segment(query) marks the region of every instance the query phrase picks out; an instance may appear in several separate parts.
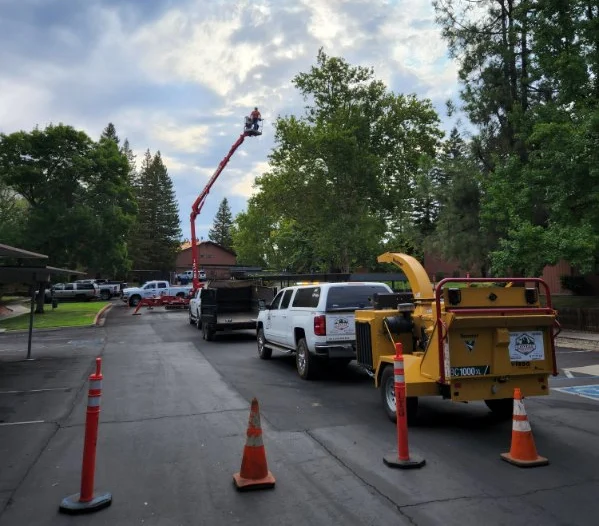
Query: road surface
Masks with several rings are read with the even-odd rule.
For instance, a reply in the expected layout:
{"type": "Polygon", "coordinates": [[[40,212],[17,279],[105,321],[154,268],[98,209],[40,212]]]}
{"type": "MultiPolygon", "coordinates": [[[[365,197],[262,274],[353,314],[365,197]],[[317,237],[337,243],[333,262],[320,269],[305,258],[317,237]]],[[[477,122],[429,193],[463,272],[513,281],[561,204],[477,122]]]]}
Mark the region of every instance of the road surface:
{"type": "Polygon", "coordinates": [[[510,449],[511,421],[497,421],[483,404],[458,404],[436,399],[421,400],[417,425],[410,428],[410,450],[426,459],[426,466],[416,471],[396,471],[385,466],[381,459],[396,446],[395,426],[386,419],[370,379],[354,365],[341,372],[330,371],[314,382],[302,381],[295,371],[293,358],[274,352],[272,361],[259,360],[252,331],[217,336],[216,342],[204,342],[184,311],[142,310],[142,316],[131,316],[131,310],[116,304],[102,328],[39,332],[34,336],[34,362],[22,362],[25,336],[0,334],[0,526],[72,524],[77,520],[57,514],[60,499],[79,491],[87,376],[97,355],[103,357],[105,377],[95,487],[112,492],[113,506],[85,518],[85,525],[289,524],[410,525],[597,525],[599,401],[593,397],[599,381],[599,352],[559,349],[560,376],[552,379],[552,396],[525,400],[539,454],[549,458],[550,466],[522,470],[501,461],[499,455],[510,449]],[[240,467],[250,402],[254,396],[259,399],[268,463],[277,481],[275,490],[241,494],[233,490],[232,475],[240,467]]]}

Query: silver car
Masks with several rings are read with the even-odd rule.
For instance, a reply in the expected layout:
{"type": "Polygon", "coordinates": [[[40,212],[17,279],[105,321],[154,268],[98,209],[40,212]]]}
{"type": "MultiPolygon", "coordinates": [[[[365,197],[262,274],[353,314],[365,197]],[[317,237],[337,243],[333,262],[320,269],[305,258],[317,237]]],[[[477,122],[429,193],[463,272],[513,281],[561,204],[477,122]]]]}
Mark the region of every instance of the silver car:
{"type": "Polygon", "coordinates": [[[80,301],[87,301],[100,298],[100,289],[96,283],[60,283],[54,285],[51,290],[55,299],[74,299],[80,301]]]}

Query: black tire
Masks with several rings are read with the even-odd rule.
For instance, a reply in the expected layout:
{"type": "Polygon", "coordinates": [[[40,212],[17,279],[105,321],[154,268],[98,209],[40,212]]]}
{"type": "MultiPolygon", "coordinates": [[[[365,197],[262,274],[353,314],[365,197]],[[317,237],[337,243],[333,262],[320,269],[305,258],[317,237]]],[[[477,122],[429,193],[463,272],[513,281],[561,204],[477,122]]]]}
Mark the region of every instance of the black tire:
{"type": "Polygon", "coordinates": [[[192,318],[191,313],[191,309],[189,309],[188,314],[189,319],[189,323],[190,325],[194,325],[195,324],[195,320],[192,318]]]}
{"type": "MultiPolygon", "coordinates": [[[[392,422],[396,422],[397,419],[396,414],[395,393],[394,386],[394,374],[393,365],[391,364],[385,366],[381,375],[381,379],[379,387],[381,394],[381,399],[385,413],[392,422]]],[[[412,423],[416,420],[418,407],[418,397],[407,397],[406,400],[407,415],[408,423],[412,423]]]]}
{"type": "Polygon", "coordinates": [[[257,333],[257,339],[258,355],[261,359],[266,360],[270,359],[272,355],[272,348],[266,346],[266,342],[263,329],[261,327],[257,333]]]}
{"type": "Polygon", "coordinates": [[[203,324],[202,331],[203,329],[203,339],[207,341],[213,341],[215,332],[214,329],[207,324],[203,324]]]}
{"type": "Polygon", "coordinates": [[[102,300],[106,301],[110,299],[111,298],[111,294],[110,291],[109,291],[103,290],[105,291],[101,291],[100,296],[102,300]]]}
{"type": "Polygon", "coordinates": [[[498,417],[502,419],[508,419],[512,417],[513,411],[513,398],[506,398],[504,399],[491,399],[485,400],[485,403],[490,410],[498,417]]]}
{"type": "Polygon", "coordinates": [[[129,299],[129,306],[134,307],[135,307],[138,305],[141,300],[141,296],[137,295],[135,295],[130,298],[129,299]]]}
{"type": "Polygon", "coordinates": [[[196,326],[197,329],[200,330],[202,329],[202,323],[200,315],[198,313],[198,315],[195,322],[196,326]]]}
{"type": "Polygon", "coordinates": [[[305,338],[301,338],[298,342],[296,352],[296,368],[300,377],[305,380],[312,380],[318,375],[319,364],[316,358],[310,354],[305,338]]]}
{"type": "Polygon", "coordinates": [[[75,300],[80,302],[83,301],[87,301],[89,298],[82,294],[78,294],[75,296],[75,300]]]}

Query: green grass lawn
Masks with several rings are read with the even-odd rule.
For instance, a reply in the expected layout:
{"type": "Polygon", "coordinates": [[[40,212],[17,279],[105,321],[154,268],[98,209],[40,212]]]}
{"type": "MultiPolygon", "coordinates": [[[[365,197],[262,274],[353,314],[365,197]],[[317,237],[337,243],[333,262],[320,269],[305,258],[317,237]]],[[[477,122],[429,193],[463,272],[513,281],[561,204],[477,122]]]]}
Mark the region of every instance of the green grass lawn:
{"type": "MultiPolygon", "coordinates": [[[[111,302],[103,301],[89,301],[91,302],[71,303],[59,303],[58,308],[52,309],[52,305],[45,305],[45,314],[35,314],[33,328],[45,328],[68,327],[84,326],[93,324],[96,314],[105,306],[111,302]]],[[[0,329],[15,330],[28,329],[29,325],[29,313],[0,321],[0,329]]]]}

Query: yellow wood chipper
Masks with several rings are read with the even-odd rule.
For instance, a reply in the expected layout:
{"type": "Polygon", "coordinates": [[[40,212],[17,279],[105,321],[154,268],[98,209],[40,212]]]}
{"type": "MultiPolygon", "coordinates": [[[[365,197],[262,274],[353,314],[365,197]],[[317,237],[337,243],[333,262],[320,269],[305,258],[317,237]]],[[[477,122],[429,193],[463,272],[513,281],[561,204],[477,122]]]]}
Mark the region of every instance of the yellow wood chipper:
{"type": "Polygon", "coordinates": [[[374,309],[355,312],[357,362],[374,378],[376,388],[380,389],[383,406],[390,419],[395,420],[395,401],[393,364],[396,342],[403,345],[408,417],[413,420],[417,410],[419,396],[439,396],[457,402],[484,401],[492,412],[505,417],[512,414],[514,387],[520,388],[523,396],[549,395],[548,377],[556,374],[555,338],[559,332],[557,313],[551,306],[550,290],[545,282],[538,278],[448,278],[441,281],[433,288],[424,268],[414,257],[398,253],[386,253],[378,257],[379,262],[393,263],[403,271],[412,289],[408,302],[402,299],[402,293],[379,295],[373,298],[374,309]]]}

